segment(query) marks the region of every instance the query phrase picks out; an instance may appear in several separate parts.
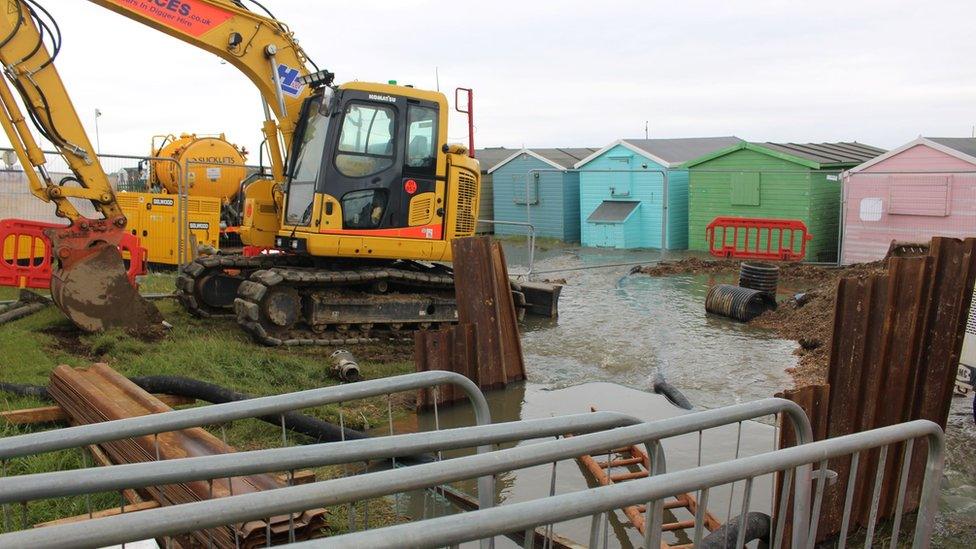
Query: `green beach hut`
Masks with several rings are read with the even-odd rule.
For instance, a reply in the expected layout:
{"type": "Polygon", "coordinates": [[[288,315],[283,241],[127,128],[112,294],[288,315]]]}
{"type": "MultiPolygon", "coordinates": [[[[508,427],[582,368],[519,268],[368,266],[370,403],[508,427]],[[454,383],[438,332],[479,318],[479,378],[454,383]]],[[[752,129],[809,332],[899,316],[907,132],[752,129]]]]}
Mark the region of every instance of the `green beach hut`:
{"type": "Polygon", "coordinates": [[[689,250],[707,251],[706,226],[719,216],[800,220],[806,224],[814,239],[808,243],[806,261],[836,261],[840,216],[841,186],[840,173],[884,153],[883,149],[855,142],[821,143],[759,143],[743,142],[687,162],[681,166],[689,170],[689,250]]]}

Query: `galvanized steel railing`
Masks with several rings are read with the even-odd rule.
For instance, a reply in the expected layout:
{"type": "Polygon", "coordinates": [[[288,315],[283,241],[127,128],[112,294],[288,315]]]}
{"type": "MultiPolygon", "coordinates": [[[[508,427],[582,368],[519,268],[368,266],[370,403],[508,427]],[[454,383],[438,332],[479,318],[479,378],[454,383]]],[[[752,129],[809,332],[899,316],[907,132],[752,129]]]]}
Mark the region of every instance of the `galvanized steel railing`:
{"type": "MultiPolygon", "coordinates": [[[[929,443],[924,482],[912,546],[918,548],[929,547],[944,457],[942,429],[925,419],[907,423],[816,442],[727,462],[709,465],[615,485],[467,513],[462,521],[447,517],[365,531],[302,544],[297,547],[435,547],[488,538],[513,531],[530,531],[538,526],[592,515],[596,518],[602,513],[628,505],[646,503],[649,523],[657,526],[649,530],[644,547],[661,547],[661,504],[665,497],[699,490],[706,500],[709,489],[737,481],[744,481],[749,485],[756,476],[791,470],[818,462],[821,470],[826,470],[827,460],[881,448],[883,453],[892,444],[906,443],[903,458],[910,463],[914,440],[923,438],[929,443]]],[[[818,475],[809,529],[793,522],[794,546],[814,549],[826,475],[818,475]]],[[[894,549],[898,544],[907,480],[908,467],[903,467],[899,478],[897,508],[890,545],[894,549]]],[[[476,456],[447,463],[459,472],[483,470],[478,462],[489,456],[476,456]]],[[[772,548],[782,547],[785,507],[781,506],[774,530],[772,548]]],[[[701,546],[703,517],[699,512],[695,518],[694,546],[701,546]]],[[[877,518],[876,508],[872,512],[867,534],[867,546],[871,545],[877,518]]],[[[745,532],[743,511],[735,545],[736,549],[743,548],[745,532]]],[[[808,510],[797,497],[794,501],[794,516],[807,516],[808,510]]],[[[547,444],[552,447],[566,446],[580,439],[574,438],[547,444]]],[[[785,504],[790,484],[784,481],[779,500],[785,504]]],[[[882,484],[876,479],[873,493],[876,507],[882,484]]],[[[742,508],[748,511],[750,490],[745,490],[742,508]]],[[[849,518],[851,499],[847,497],[843,516],[849,518]]],[[[842,535],[841,548],[846,540],[846,530],[842,535]]],[[[591,548],[597,539],[591,534],[591,548]]],[[[797,489],[802,482],[798,477],[797,489]]]]}
{"type": "MultiPolygon", "coordinates": [[[[429,371],[343,385],[188,409],[10,437],[0,439],[0,483],[11,482],[15,485],[32,476],[7,477],[8,462],[12,459],[61,450],[73,449],[106,442],[203,426],[225,424],[236,420],[272,416],[281,416],[283,443],[287,443],[284,416],[286,412],[330,404],[341,403],[402,392],[452,384],[466,393],[471,401],[476,425],[489,425],[492,419],[486,399],[479,388],[469,379],[457,373],[444,371],[429,371]]],[[[480,505],[487,508],[493,504],[494,480],[490,475],[478,479],[480,505]]],[[[7,504],[14,501],[24,504],[25,514],[27,501],[44,497],[21,493],[23,499],[8,500],[6,490],[0,489],[4,527],[10,529],[10,511],[7,504]]],[[[125,471],[118,466],[104,469],[88,469],[66,472],[72,485],[89,473],[97,478],[109,471],[125,471]]],[[[152,462],[145,464],[160,471],[159,466],[169,466],[192,460],[175,460],[166,462],[152,462]]],[[[238,453],[228,456],[216,456],[239,460],[248,453],[238,453]]],[[[488,452],[489,446],[479,446],[477,452],[488,452]]],[[[299,455],[304,448],[289,448],[299,455]]],[[[88,494],[92,492],[73,490],[74,494],[88,494]]],[[[404,454],[398,452],[388,457],[404,454]]],[[[287,470],[280,467],[272,470],[287,470]]]]}
{"type": "MultiPolygon", "coordinates": [[[[414,490],[427,489],[456,481],[484,477],[507,471],[548,463],[631,444],[646,443],[652,458],[652,470],[661,474],[665,469],[660,440],[732,424],[780,413],[791,422],[801,444],[812,441],[811,427],[803,411],[793,402],[779,399],[769,399],[642,424],[633,418],[607,412],[380,438],[237,454],[233,456],[239,465],[235,470],[227,457],[186,459],[135,466],[115,466],[103,472],[96,470],[76,472],[71,481],[83,484],[87,491],[143,485],[137,474],[147,474],[157,483],[193,478],[220,477],[271,470],[282,470],[290,466],[354,462],[410,454],[528,439],[556,434],[615,428],[611,430],[454,459],[269,491],[186,504],[0,536],[0,547],[17,546],[25,542],[54,547],[73,547],[83,538],[85,545],[109,545],[153,537],[164,536],[321,507],[345,504],[414,490]],[[120,480],[113,480],[111,470],[120,470],[120,480]],[[203,469],[193,473],[195,465],[203,469]]],[[[1,487],[15,495],[3,495],[5,501],[31,497],[53,497],[80,491],[58,486],[62,473],[10,478],[1,487]]],[[[797,470],[796,509],[796,533],[805,531],[804,518],[808,515],[810,466],[802,466],[797,470]]],[[[494,494],[479,483],[479,502],[483,508],[491,507],[494,494]]],[[[658,504],[654,511],[658,526],[664,509],[658,504]]]]}

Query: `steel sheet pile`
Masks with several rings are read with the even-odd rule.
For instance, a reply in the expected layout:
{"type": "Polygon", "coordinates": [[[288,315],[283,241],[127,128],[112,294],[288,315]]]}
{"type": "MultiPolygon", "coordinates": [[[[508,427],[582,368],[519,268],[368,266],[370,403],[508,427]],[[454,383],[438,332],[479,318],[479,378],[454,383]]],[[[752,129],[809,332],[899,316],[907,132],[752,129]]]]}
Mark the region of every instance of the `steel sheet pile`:
{"type": "MultiPolygon", "coordinates": [[[[66,411],[74,424],[87,424],[171,411],[172,409],[106,365],[97,364],[88,369],[75,369],[61,365],[52,372],[49,389],[52,396],[66,411]]],[[[149,462],[158,460],[167,460],[230,453],[236,450],[200,427],[178,431],[151,435],[104,443],[99,445],[113,464],[149,462]]],[[[174,505],[285,487],[286,483],[269,474],[259,474],[211,481],[200,481],[146,488],[143,493],[163,506],[174,505]]],[[[265,521],[253,521],[248,523],[216,528],[191,534],[198,542],[219,547],[253,547],[265,545],[269,524],[265,521]],[[235,544],[235,530],[238,538],[235,544]]],[[[323,528],[326,510],[314,509],[293,516],[296,540],[317,537],[323,528]]],[[[270,518],[271,541],[288,541],[290,521],[287,515],[270,518]]]]}

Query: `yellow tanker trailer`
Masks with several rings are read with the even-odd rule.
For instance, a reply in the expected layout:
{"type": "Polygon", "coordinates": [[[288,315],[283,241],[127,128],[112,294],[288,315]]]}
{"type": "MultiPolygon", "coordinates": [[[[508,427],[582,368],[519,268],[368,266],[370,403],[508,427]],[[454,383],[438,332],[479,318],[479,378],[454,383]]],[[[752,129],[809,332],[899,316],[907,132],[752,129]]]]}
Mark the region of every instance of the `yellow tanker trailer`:
{"type": "Polygon", "coordinates": [[[212,197],[221,199],[223,204],[229,204],[235,199],[239,191],[241,183],[247,175],[247,169],[245,165],[247,150],[229,142],[223,134],[212,136],[199,136],[195,134],[182,134],[178,138],[171,135],[153,137],[152,157],[167,159],[151,161],[150,185],[155,185],[171,194],[179,194],[182,175],[186,180],[187,194],[191,197],[212,197]]]}
{"type": "Polygon", "coordinates": [[[240,221],[240,207],[237,201],[242,182],[247,178],[246,150],[228,141],[224,134],[213,135],[182,134],[178,137],[171,135],[153,137],[148,182],[150,193],[120,193],[119,202],[129,221],[127,228],[131,233],[139,236],[151,263],[176,265],[180,260],[178,220],[181,193],[185,192],[187,197],[185,206],[188,225],[186,233],[184,249],[188,252],[184,259],[195,257],[196,249],[201,245],[216,249],[237,247],[241,244],[237,232],[240,221]]]}

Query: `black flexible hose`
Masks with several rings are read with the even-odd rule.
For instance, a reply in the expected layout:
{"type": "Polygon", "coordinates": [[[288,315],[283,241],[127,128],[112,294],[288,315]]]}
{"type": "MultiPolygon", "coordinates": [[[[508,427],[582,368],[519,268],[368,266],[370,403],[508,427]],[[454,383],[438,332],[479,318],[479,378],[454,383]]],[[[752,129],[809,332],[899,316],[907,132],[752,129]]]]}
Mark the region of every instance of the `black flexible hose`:
{"type": "Polygon", "coordinates": [[[686,410],[692,410],[694,407],[688,399],[675,387],[666,381],[663,375],[659,373],[654,377],[653,388],[654,393],[663,395],[670,402],[676,406],[686,410]]]}
{"type": "MultiPolygon", "coordinates": [[[[215,404],[240,401],[253,398],[253,396],[225,388],[218,385],[180,376],[144,376],[129,378],[137,385],[148,392],[175,395],[193,398],[215,404]]],[[[329,422],[296,412],[287,412],[283,414],[285,427],[290,430],[307,436],[318,442],[334,442],[344,440],[354,440],[369,438],[366,434],[360,431],[347,428],[343,429],[329,422]]],[[[258,419],[277,426],[281,426],[282,416],[263,416],[258,419]]]]}
{"type": "MultiPolygon", "coordinates": [[[[747,512],[745,523],[745,544],[755,540],[759,541],[759,548],[768,547],[772,523],[769,515],[759,512],[747,512]]],[[[739,529],[740,517],[733,518],[703,539],[701,545],[701,549],[723,549],[736,546],[739,529]]]]}
{"type": "MultiPolygon", "coordinates": [[[[150,393],[159,393],[187,397],[215,404],[240,401],[254,398],[250,395],[227,389],[218,385],[180,376],[145,376],[130,378],[136,385],[150,393]]],[[[334,442],[343,440],[343,431],[340,427],[326,421],[295,412],[284,413],[285,427],[294,432],[308,436],[318,442],[334,442]]],[[[0,391],[21,396],[38,398],[49,401],[53,400],[46,387],[33,385],[0,382],[0,391]]],[[[367,434],[357,430],[345,428],[345,440],[356,440],[368,438],[367,434]]],[[[281,426],[281,415],[257,418],[276,426],[281,426]]]]}
{"type": "Polygon", "coordinates": [[[25,384],[19,384],[0,382],[0,391],[20,396],[38,398],[42,400],[50,401],[53,400],[50,396],[46,387],[42,386],[29,385],[25,384]]]}

